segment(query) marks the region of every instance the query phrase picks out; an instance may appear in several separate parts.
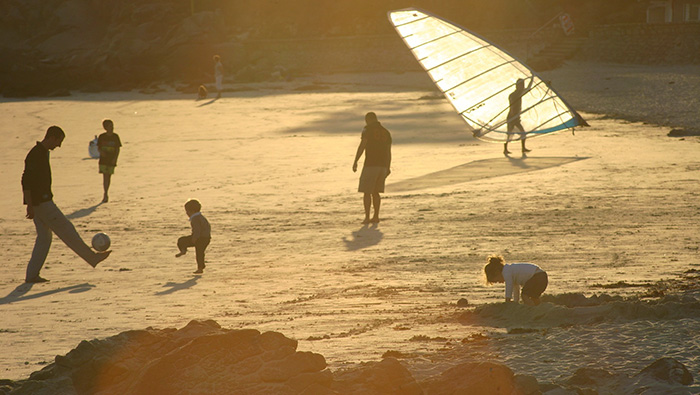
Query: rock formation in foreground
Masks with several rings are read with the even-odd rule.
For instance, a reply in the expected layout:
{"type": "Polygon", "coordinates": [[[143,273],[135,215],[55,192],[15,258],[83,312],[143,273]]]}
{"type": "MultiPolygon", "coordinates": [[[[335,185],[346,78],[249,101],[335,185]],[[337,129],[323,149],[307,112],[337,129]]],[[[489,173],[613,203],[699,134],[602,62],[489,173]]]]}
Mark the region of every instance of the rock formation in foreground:
{"type": "Polygon", "coordinates": [[[251,329],[234,330],[222,328],[214,321],[191,321],[182,329],[152,329],[127,331],[108,338],[83,341],[65,356],[56,356],[55,362],[19,381],[0,380],[0,394],[278,394],[403,394],[408,395],[431,394],[573,394],[596,390],[631,393],[636,388],[663,390],[693,384],[693,377],[683,365],[670,358],[662,358],[632,377],[589,368],[581,368],[569,379],[559,384],[539,385],[534,377],[515,374],[506,366],[490,362],[473,362],[459,363],[439,374],[418,382],[406,367],[395,358],[386,358],[380,361],[363,363],[351,368],[332,372],[328,368],[324,357],[317,353],[297,351],[297,341],[276,332],[261,332],[251,329]]]}

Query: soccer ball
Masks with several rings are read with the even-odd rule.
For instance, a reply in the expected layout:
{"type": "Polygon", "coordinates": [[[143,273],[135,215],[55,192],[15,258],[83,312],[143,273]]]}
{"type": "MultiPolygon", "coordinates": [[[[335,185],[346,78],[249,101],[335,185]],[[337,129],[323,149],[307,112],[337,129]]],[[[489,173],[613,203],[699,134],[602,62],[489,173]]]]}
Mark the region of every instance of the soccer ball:
{"type": "Polygon", "coordinates": [[[106,251],[110,246],[111,242],[109,236],[106,234],[101,232],[96,234],[95,235],[92,239],[92,245],[95,250],[100,251],[106,251]]]}

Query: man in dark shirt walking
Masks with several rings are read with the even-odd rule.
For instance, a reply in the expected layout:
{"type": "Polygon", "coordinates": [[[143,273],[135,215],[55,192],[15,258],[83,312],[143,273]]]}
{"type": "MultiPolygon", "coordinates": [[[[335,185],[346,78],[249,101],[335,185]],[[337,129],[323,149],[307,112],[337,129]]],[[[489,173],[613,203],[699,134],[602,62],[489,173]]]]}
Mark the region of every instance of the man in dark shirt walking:
{"type": "Polygon", "coordinates": [[[35,147],[31,149],[26,158],[24,172],[22,176],[22,183],[24,202],[27,207],[26,217],[33,220],[36,228],[37,236],[32,254],[27,268],[25,281],[29,283],[43,282],[48,281],[39,275],[49,251],[52,239],[52,233],[56,233],[64,242],[69,247],[93,267],[110,255],[111,251],[100,252],[96,253],[84,242],[72,224],[63,214],[54,203],[51,188],[52,178],[49,157],[49,151],[61,146],[65,136],[64,130],[57,126],[49,127],[43,140],[37,143],[35,147]]]}
{"type": "Polygon", "coordinates": [[[360,179],[358,191],[364,193],[363,199],[365,212],[365,217],[363,224],[379,222],[379,211],[381,203],[381,198],[379,194],[384,192],[385,182],[386,177],[391,173],[390,167],[391,161],[391,148],[392,140],[389,131],[382,126],[378,120],[375,112],[368,112],[365,117],[366,125],[362,132],[361,141],[357,150],[353,166],[353,172],[356,172],[359,159],[364,151],[365,155],[365,159],[360,179]],[[370,220],[370,209],[373,201],[374,215],[370,220]]]}

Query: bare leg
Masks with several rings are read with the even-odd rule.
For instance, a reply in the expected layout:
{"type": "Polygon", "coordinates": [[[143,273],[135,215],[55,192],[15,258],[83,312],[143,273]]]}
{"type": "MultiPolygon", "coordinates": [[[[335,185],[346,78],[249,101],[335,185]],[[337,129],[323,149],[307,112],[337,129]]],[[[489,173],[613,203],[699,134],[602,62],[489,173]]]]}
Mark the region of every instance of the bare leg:
{"type": "Polygon", "coordinates": [[[524,137],[521,141],[522,151],[524,153],[530,152],[531,150],[526,148],[525,143],[526,139],[524,137]]]}
{"type": "Polygon", "coordinates": [[[371,200],[372,197],[370,193],[364,193],[363,199],[365,214],[365,218],[363,222],[363,224],[367,224],[370,220],[370,216],[371,200]]]}
{"type": "Polygon", "coordinates": [[[104,194],[102,203],[103,202],[104,203],[108,202],[108,192],[111,182],[111,174],[105,173],[103,173],[103,180],[104,194]]]}
{"type": "MultiPolygon", "coordinates": [[[[381,198],[379,193],[373,193],[372,196],[374,208],[374,215],[370,222],[374,223],[378,223],[379,221],[379,213],[381,202],[381,198]]],[[[367,211],[367,214],[369,214],[369,211],[367,211]]]]}
{"type": "Polygon", "coordinates": [[[510,151],[508,151],[508,144],[512,138],[512,133],[511,135],[512,128],[509,126],[506,140],[504,144],[504,150],[503,152],[506,156],[510,154],[510,151]]]}

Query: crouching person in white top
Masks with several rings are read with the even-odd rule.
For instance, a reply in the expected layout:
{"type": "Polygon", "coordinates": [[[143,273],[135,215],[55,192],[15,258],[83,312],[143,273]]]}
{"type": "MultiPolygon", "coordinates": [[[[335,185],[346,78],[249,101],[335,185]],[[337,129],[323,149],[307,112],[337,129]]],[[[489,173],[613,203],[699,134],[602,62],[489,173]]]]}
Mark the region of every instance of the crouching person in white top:
{"type": "Polygon", "coordinates": [[[521,295],[524,303],[528,305],[540,305],[540,297],[548,285],[548,278],[547,273],[538,266],[530,263],[521,263],[505,264],[504,258],[499,255],[492,255],[487,258],[488,263],[484,266],[487,284],[498,283],[505,283],[505,298],[506,302],[514,301],[518,303],[521,295]]]}

